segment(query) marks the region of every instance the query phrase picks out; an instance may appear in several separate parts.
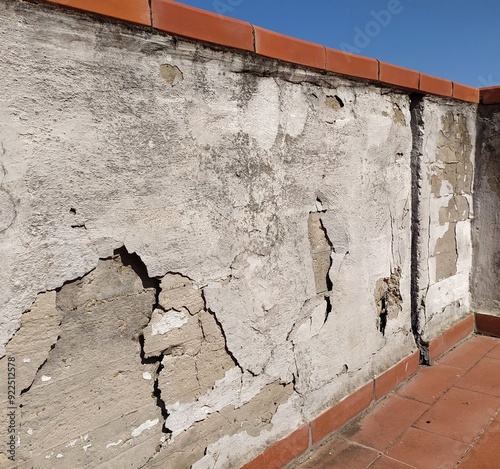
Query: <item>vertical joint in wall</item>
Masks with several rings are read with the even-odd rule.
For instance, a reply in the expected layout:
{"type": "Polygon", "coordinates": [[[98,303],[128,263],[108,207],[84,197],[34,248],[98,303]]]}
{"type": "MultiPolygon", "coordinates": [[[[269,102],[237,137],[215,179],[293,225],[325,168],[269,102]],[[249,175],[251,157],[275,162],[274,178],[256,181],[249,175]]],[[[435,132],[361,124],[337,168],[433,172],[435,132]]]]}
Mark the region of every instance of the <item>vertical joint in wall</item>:
{"type": "Polygon", "coordinates": [[[420,332],[420,311],[424,304],[421,295],[421,278],[420,274],[421,254],[420,246],[421,240],[421,210],[420,212],[422,171],[421,165],[423,150],[423,130],[424,126],[423,117],[423,94],[410,94],[411,127],[412,137],[411,168],[411,205],[412,209],[411,226],[411,321],[412,331],[417,346],[420,352],[420,364],[429,364],[429,344],[422,339],[420,332]]]}

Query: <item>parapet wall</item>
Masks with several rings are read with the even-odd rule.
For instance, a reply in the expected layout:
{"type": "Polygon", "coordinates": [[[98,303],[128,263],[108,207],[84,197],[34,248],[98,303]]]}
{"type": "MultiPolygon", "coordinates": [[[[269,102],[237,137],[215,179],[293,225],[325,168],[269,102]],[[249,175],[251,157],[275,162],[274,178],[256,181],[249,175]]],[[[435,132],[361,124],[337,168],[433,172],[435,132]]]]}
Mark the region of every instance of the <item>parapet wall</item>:
{"type": "Polygon", "coordinates": [[[477,170],[475,180],[475,195],[474,200],[476,216],[473,224],[474,247],[473,306],[475,311],[500,316],[500,216],[500,141],[499,137],[500,125],[500,87],[482,90],[482,99],[483,105],[479,107],[478,118],[478,137],[476,158],[477,164],[477,170]]]}
{"type": "MultiPolygon", "coordinates": [[[[2,367],[10,356],[17,360],[19,414],[18,467],[76,467],[215,468],[237,468],[418,349],[423,363],[428,361],[428,341],[470,313],[471,239],[479,91],[381,63],[340,53],[340,61],[327,62],[335,54],[317,45],[327,66],[310,64],[309,44],[295,57],[273,34],[248,25],[252,38],[247,49],[240,23],[169,2],[153,2],[153,24],[163,32],[40,4],[0,1],[0,28],[5,45],[0,52],[0,87],[8,92],[0,100],[1,202],[0,251],[4,260],[0,283],[2,367]],[[348,77],[372,64],[376,75],[348,77]],[[216,23],[190,23],[198,15],[216,23]]],[[[150,26],[148,2],[124,2],[118,10],[107,9],[111,2],[90,2],[99,13],[150,26]]],[[[84,3],[65,2],[80,9],[84,3]]]]}

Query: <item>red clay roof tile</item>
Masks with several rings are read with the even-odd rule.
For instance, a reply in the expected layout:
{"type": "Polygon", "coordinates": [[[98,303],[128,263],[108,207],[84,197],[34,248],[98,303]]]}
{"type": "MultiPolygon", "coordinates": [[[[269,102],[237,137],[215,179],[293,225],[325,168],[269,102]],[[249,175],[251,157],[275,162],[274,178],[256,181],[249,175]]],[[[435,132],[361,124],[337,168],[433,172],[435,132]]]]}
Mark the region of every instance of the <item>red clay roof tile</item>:
{"type": "Polygon", "coordinates": [[[230,18],[185,5],[180,4],[167,0],[152,0],[153,27],[171,34],[198,40],[249,51],[254,51],[253,36],[253,29],[250,23],[230,18]]]}
{"type": "Polygon", "coordinates": [[[72,8],[94,13],[123,20],[134,23],[144,25],[151,25],[150,10],[148,0],[41,0],[46,2],[72,8]]]}
{"type": "Polygon", "coordinates": [[[256,52],[261,55],[319,69],[325,69],[325,50],[324,46],[305,41],[287,36],[258,27],[255,27],[255,42],[256,52]]]}
{"type": "Polygon", "coordinates": [[[377,80],[378,78],[378,70],[379,68],[378,61],[374,59],[356,55],[341,51],[329,48],[326,48],[326,69],[325,70],[355,77],[377,80]]]}

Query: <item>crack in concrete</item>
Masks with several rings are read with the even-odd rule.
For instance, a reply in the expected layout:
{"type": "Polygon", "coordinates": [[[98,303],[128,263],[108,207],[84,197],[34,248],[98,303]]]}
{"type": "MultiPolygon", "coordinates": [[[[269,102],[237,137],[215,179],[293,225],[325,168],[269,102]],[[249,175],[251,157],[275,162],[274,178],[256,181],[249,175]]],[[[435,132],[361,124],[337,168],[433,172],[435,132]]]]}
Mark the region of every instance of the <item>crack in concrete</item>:
{"type": "MultiPolygon", "coordinates": [[[[35,373],[33,379],[29,385],[25,388],[20,391],[19,396],[21,396],[28,392],[29,392],[35,381],[40,372],[47,362],[49,360],[50,356],[46,356],[48,357],[40,364],[35,373]]],[[[48,355],[56,346],[57,342],[62,338],[59,334],[55,342],[52,344],[48,352],[48,355]]],[[[60,327],[61,323],[60,321],[59,325],[60,327]]]]}

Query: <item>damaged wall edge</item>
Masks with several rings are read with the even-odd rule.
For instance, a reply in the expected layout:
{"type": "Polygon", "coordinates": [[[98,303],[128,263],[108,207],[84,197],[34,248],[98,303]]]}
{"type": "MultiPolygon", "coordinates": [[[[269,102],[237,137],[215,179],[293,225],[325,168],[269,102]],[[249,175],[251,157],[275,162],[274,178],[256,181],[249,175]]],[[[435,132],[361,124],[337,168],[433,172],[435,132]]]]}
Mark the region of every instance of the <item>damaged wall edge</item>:
{"type": "Polygon", "coordinates": [[[411,329],[417,346],[420,352],[420,363],[426,365],[430,365],[429,343],[421,339],[420,331],[420,318],[422,310],[425,306],[421,290],[421,286],[420,282],[421,278],[421,250],[420,246],[421,240],[421,232],[420,228],[421,220],[421,215],[420,208],[422,193],[422,180],[423,132],[424,123],[423,118],[424,96],[420,94],[410,94],[410,104],[412,141],[411,160],[411,209],[412,211],[411,220],[411,329]]]}

